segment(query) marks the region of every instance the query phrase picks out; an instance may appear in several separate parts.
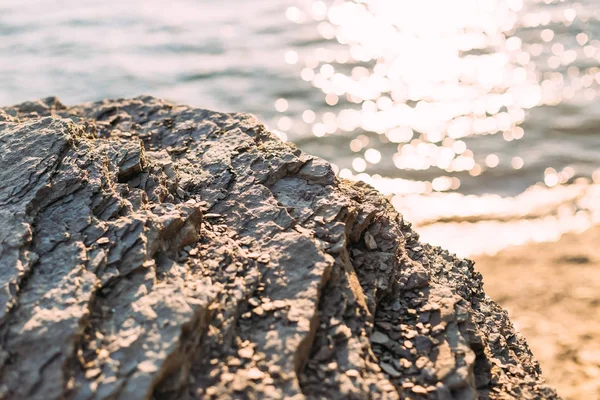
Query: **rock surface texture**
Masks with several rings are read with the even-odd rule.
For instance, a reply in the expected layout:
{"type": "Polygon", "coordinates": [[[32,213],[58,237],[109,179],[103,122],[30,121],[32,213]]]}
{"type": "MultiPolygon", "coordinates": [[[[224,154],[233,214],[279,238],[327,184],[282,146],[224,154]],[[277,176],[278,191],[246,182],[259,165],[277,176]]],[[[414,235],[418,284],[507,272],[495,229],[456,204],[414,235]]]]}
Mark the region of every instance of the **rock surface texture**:
{"type": "Polygon", "coordinates": [[[0,110],[0,399],[231,399],[235,398],[348,399],[555,399],[557,394],[542,382],[541,372],[524,339],[515,332],[505,312],[483,293],[481,276],[470,262],[424,243],[387,201],[370,187],[337,179],[329,164],[280,141],[249,115],[219,113],[175,105],[149,97],[64,107],[55,97],[0,110]]]}

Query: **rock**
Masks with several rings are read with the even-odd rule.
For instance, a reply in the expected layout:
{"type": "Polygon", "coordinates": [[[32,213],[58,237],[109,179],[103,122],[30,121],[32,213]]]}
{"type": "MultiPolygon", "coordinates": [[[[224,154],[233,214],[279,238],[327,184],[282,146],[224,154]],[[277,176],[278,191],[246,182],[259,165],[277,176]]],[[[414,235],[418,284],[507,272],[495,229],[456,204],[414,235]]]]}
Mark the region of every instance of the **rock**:
{"type": "Polygon", "coordinates": [[[248,371],[248,378],[254,380],[258,380],[264,378],[264,376],[265,374],[257,368],[253,368],[248,371]]]}
{"type": "Polygon", "coordinates": [[[149,97],[126,100],[108,100],[66,108],[55,97],[0,109],[0,329],[0,390],[2,398],[21,399],[274,398],[404,398],[410,393],[420,396],[471,398],[493,396],[524,399],[557,399],[556,392],[543,384],[542,374],[524,339],[515,332],[504,311],[484,295],[481,276],[470,262],[418,241],[418,236],[382,196],[367,185],[337,179],[328,163],[279,140],[249,115],[219,113],[175,105],[149,97]]]}
{"type": "Polygon", "coordinates": [[[425,357],[420,357],[420,358],[416,360],[415,364],[417,368],[422,369],[430,362],[429,358],[425,357]]]}
{"type": "Polygon", "coordinates": [[[428,393],[427,389],[422,386],[416,385],[417,386],[413,386],[411,389],[412,392],[418,394],[426,394],[428,393]]]}
{"type": "Polygon", "coordinates": [[[377,243],[373,236],[372,236],[370,232],[365,232],[365,243],[368,249],[371,250],[376,250],[377,248],[377,243]]]}
{"type": "Polygon", "coordinates": [[[254,350],[250,347],[246,347],[239,350],[238,349],[238,354],[241,358],[246,359],[251,359],[254,354],[254,350]]]}
{"type": "Polygon", "coordinates": [[[383,362],[381,362],[380,365],[381,369],[387,374],[392,377],[397,377],[401,376],[401,373],[398,371],[391,365],[387,363],[383,362]]]}
{"type": "Polygon", "coordinates": [[[388,336],[381,332],[376,331],[371,337],[371,339],[370,337],[371,343],[382,344],[388,343],[390,340],[390,338],[388,336]]]}
{"type": "Polygon", "coordinates": [[[351,370],[345,371],[345,373],[347,376],[356,378],[360,376],[360,375],[359,371],[352,369],[351,370]]]}

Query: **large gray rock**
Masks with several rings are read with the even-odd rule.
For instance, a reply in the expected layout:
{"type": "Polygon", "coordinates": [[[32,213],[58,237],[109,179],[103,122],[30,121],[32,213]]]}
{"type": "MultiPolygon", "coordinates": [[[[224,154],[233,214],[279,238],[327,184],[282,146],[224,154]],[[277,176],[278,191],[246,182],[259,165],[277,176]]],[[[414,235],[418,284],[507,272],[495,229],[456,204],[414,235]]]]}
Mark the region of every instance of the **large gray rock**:
{"type": "Polygon", "coordinates": [[[550,399],[558,396],[546,385],[524,339],[515,332],[505,312],[483,293],[481,275],[474,270],[473,263],[418,241],[418,236],[384,198],[368,186],[338,180],[327,162],[305,154],[266,131],[253,117],[242,114],[224,114],[174,105],[147,96],[131,100],[106,101],[67,108],[53,98],[0,109],[0,397],[10,399],[190,399],[194,398],[461,399],[489,398],[550,399]]]}

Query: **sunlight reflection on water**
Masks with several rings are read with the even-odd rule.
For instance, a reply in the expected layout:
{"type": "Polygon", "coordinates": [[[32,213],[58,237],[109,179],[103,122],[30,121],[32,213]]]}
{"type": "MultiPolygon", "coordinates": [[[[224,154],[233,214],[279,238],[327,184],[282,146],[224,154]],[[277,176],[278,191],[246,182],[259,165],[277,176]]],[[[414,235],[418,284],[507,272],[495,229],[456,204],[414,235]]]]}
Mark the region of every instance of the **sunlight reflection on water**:
{"type": "MultiPolygon", "coordinates": [[[[303,117],[316,137],[366,131],[380,135],[371,144],[369,137],[360,134],[349,142],[349,147],[356,155],[351,166],[340,171],[342,177],[350,178],[381,162],[381,153],[373,147],[391,143],[397,146],[392,158],[395,167],[401,170],[427,170],[433,168],[448,172],[468,171],[471,176],[479,176],[487,169],[498,167],[499,161],[497,154],[484,154],[479,157],[460,139],[483,135],[500,135],[507,142],[523,139],[525,110],[542,105],[556,105],[561,102],[566,83],[561,72],[552,73],[539,69],[519,37],[513,36],[523,4],[522,0],[468,0],[456,2],[429,0],[415,3],[395,0],[372,0],[368,1],[336,1],[328,8],[323,1],[315,1],[305,15],[296,7],[289,7],[286,14],[291,21],[299,23],[309,18],[321,21],[317,28],[324,39],[333,40],[347,47],[336,51],[321,47],[305,58],[301,76],[323,92],[325,102],[334,108],[315,123],[313,110],[304,111],[303,117]]],[[[590,87],[600,79],[600,69],[592,67],[582,72],[578,69],[569,87],[581,84],[590,87]]],[[[422,192],[458,189],[461,179],[451,180],[441,176],[436,185],[426,186],[422,192]]],[[[577,50],[568,50],[568,56],[561,50],[562,59],[559,65],[567,66],[577,59],[577,50]]],[[[568,26],[573,20],[574,8],[567,8],[563,18],[548,19],[568,26]]],[[[289,116],[278,119],[277,127],[283,131],[290,130],[289,116]]],[[[514,157],[510,159],[512,168],[521,169],[525,163],[521,157],[514,157]]],[[[588,34],[582,33],[576,36],[584,47],[589,39],[588,34]]],[[[538,41],[548,42],[550,29],[544,29],[538,41]]],[[[525,13],[523,20],[536,26],[541,23],[525,13]]],[[[285,98],[276,101],[276,110],[284,113],[288,108],[277,107],[285,98]]],[[[295,64],[299,59],[295,54],[290,62],[295,64]]],[[[526,47],[541,46],[530,42],[526,47]]]]}
{"type": "MultiPolygon", "coordinates": [[[[468,0],[453,2],[434,0],[415,2],[392,0],[337,1],[330,3],[316,1],[303,9],[291,6],[286,13],[289,20],[298,24],[314,19],[321,37],[339,46],[323,46],[301,58],[295,52],[285,60],[291,64],[302,63],[300,77],[322,92],[324,102],[330,109],[316,118],[314,110],[304,110],[302,118],[316,137],[337,136],[343,138],[353,155],[336,167],[340,177],[368,182],[390,197],[394,206],[419,228],[425,239],[452,249],[464,255],[496,251],[506,246],[531,241],[555,240],[566,231],[580,231],[598,220],[594,201],[582,208],[579,203],[598,194],[570,164],[559,170],[547,166],[540,178],[546,188],[537,186],[517,197],[446,195],[434,193],[458,191],[465,180],[477,188],[477,181],[495,179],[489,172],[504,163],[504,169],[522,170],[531,159],[553,160],[548,148],[530,149],[528,159],[512,154],[495,154],[500,146],[504,153],[510,153],[511,142],[522,141],[526,132],[523,127],[529,108],[556,107],[566,100],[593,101],[600,79],[600,42],[581,30],[591,18],[597,20],[599,9],[586,9],[579,3],[544,1],[557,7],[541,8],[531,1],[528,9],[522,0],[468,0]],[[499,136],[504,143],[496,146],[480,146],[476,138],[484,136],[499,136]],[[570,48],[557,41],[555,32],[569,32],[570,48]],[[427,171],[420,180],[406,179],[416,171],[427,171]],[[378,164],[390,161],[399,172],[394,173],[378,164]],[[558,185],[572,182],[579,182],[558,190],[550,190],[558,185]],[[579,25],[569,31],[575,21],[579,25]]],[[[276,123],[284,139],[292,126],[291,116],[282,116],[276,123]]]]}

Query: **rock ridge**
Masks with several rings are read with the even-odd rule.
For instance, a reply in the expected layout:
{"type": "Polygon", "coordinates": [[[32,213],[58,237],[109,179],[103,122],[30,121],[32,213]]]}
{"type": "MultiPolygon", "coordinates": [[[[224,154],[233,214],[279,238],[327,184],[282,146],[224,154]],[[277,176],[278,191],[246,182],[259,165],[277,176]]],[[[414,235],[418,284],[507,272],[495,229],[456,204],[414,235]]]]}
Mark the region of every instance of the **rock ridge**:
{"type": "Polygon", "coordinates": [[[327,162],[306,154],[267,131],[254,117],[244,114],[226,114],[182,106],[147,96],[131,99],[108,100],[68,107],[53,97],[0,109],[0,399],[206,399],[215,398],[436,399],[558,399],[554,390],[544,384],[540,369],[522,336],[516,333],[505,312],[484,294],[482,279],[472,262],[426,244],[380,194],[367,185],[338,179],[327,162]]]}

